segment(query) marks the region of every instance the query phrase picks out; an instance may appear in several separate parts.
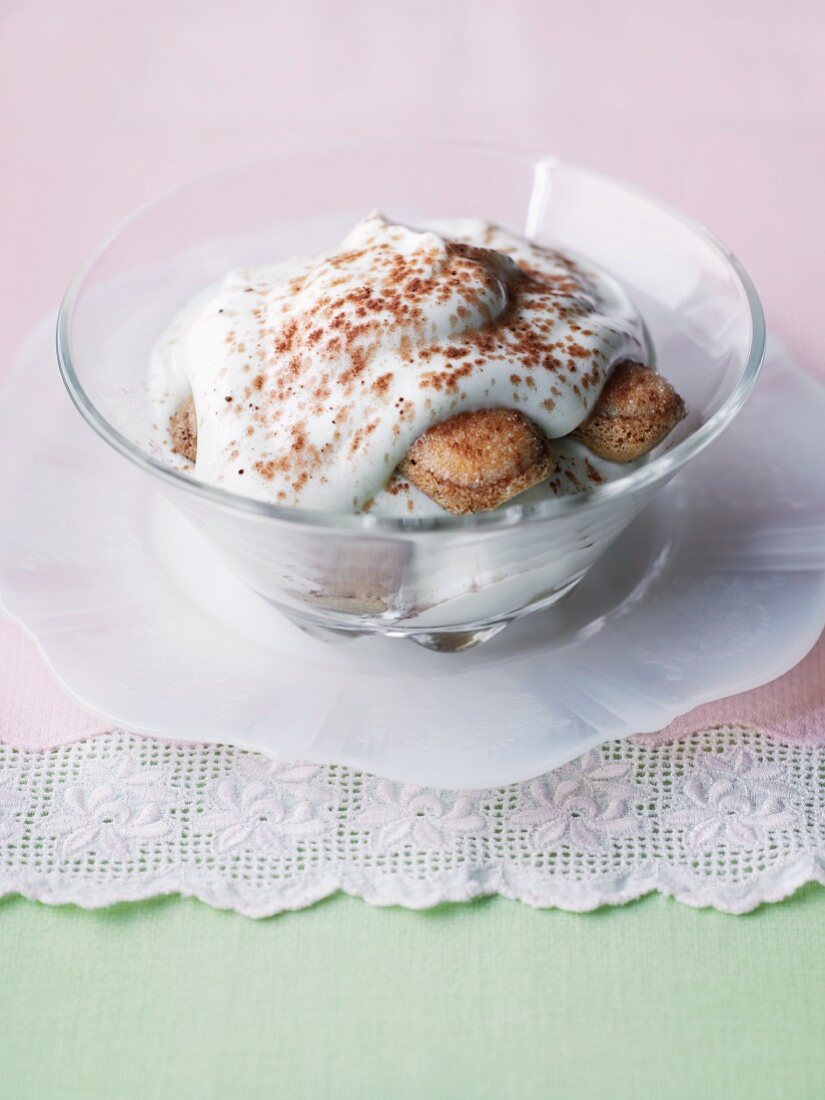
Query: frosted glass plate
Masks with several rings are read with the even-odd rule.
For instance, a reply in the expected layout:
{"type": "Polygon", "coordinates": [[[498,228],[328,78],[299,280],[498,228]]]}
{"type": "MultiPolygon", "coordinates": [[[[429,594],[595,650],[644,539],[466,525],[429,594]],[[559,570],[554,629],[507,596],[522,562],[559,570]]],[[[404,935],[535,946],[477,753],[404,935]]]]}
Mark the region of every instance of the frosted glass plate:
{"type": "Polygon", "coordinates": [[[526,618],[480,649],[447,656],[373,637],[332,646],[310,639],[255,596],[228,571],[192,525],[133,467],[87,429],[72,407],[56,374],[51,323],[43,323],[30,339],[0,404],[0,510],[0,594],[5,608],[37,641],[57,678],[82,704],[122,727],[177,739],[230,742],[286,757],[341,763],[409,782],[462,788],[499,785],[541,773],[606,740],[661,728],[693,706],[763,684],[792,667],[813,646],[825,621],[825,388],[800,372],[775,346],[753,398],[725,434],[683,470],[624,534],[577,590],[554,609],[526,618]]]}

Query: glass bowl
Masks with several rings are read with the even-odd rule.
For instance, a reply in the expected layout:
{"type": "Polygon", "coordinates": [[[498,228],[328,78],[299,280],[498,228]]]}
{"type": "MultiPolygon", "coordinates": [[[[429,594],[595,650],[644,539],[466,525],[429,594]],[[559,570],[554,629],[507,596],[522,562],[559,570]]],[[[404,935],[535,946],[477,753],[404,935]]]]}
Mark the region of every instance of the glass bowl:
{"type": "Polygon", "coordinates": [[[67,289],[58,320],[57,349],[63,380],[83,417],[111,446],[135,463],[201,530],[227,563],[253,590],[303,628],[324,638],[370,634],[407,637],[436,650],[455,651],[489,639],[513,619],[557,602],[576,585],[650,499],[736,416],[756,380],[764,355],[764,317],[755,289],[736,259],[707,230],[631,186],[545,155],[450,143],[419,142],[326,148],[284,156],[267,164],[228,171],[183,186],[131,215],[93,252],[67,289]],[[199,482],[165,463],[154,446],[145,379],[150,350],[172,315],[194,294],[233,268],[328,249],[375,206],[396,221],[415,222],[433,218],[479,217],[593,260],[621,281],[643,315],[659,367],[685,399],[689,415],[647,461],[617,479],[572,496],[513,503],[492,512],[459,517],[401,518],[311,512],[259,502],[199,482]]]}

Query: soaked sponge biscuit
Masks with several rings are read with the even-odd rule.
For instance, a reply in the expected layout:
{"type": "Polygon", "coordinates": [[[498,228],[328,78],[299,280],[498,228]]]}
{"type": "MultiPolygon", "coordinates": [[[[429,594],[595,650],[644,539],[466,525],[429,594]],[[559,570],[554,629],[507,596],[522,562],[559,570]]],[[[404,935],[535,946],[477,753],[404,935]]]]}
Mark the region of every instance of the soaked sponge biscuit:
{"type": "Polygon", "coordinates": [[[514,410],[499,408],[460,413],[434,426],[417,439],[399,467],[399,473],[451,513],[460,514],[493,509],[549,477],[557,465],[545,434],[525,416],[514,410]]]}
{"type": "Polygon", "coordinates": [[[169,428],[174,452],[183,456],[194,463],[196,459],[197,449],[197,425],[194,402],[191,395],[184,400],[170,418],[169,428]]]}
{"type": "Polygon", "coordinates": [[[607,460],[623,463],[633,461],[656,447],[685,415],[684,402],[668,381],[652,369],[631,361],[624,361],[615,366],[590,416],[571,434],[595,454],[607,460]]]}

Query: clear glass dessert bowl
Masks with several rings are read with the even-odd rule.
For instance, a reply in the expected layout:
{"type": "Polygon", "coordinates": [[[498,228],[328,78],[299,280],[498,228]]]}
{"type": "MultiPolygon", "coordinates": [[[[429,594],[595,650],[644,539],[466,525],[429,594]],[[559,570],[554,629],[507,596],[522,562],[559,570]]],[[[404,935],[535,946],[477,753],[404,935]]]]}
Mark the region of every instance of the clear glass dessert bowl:
{"type": "Polygon", "coordinates": [[[490,638],[514,619],[554,603],[570,592],[652,497],[732,421],[756,381],[764,353],[764,319],[756,291],[734,256],[704,228],[630,186],[542,154],[436,142],[322,148],[195,181],[142,208],[120,225],[89,257],[67,290],[58,319],[57,346],[61,372],[71,397],[86,420],[112,447],[137,465],[194,522],[237,575],[254,591],[304,629],[327,638],[368,634],[407,637],[436,650],[459,650],[490,638]],[[169,465],[156,446],[146,382],[150,350],[171,317],[192,296],[233,268],[319,252],[334,246],[355,222],[377,206],[396,221],[411,223],[437,218],[477,217],[591,260],[620,280],[643,316],[658,366],[684,398],[689,414],[659,448],[625,475],[570,496],[526,498],[492,511],[465,516],[407,517],[321,513],[260,502],[208,485],[169,465]]]}

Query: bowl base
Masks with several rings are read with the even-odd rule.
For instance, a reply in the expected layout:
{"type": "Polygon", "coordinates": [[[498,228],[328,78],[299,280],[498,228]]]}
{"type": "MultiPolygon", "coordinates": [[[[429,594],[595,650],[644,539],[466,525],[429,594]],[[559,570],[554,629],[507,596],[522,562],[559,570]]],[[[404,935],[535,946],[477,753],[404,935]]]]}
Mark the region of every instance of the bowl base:
{"type": "Polygon", "coordinates": [[[468,631],[452,631],[420,633],[409,635],[410,640],[423,647],[437,652],[446,653],[460,652],[473,648],[494,637],[503,631],[509,623],[509,619],[486,627],[468,631]]]}
{"type": "Polygon", "coordinates": [[[385,637],[407,639],[426,649],[441,653],[458,653],[474,648],[498,635],[511,623],[537,611],[544,610],[558,603],[578,585],[588,571],[584,570],[558,589],[544,593],[522,608],[490,619],[436,628],[417,627],[388,621],[378,624],[373,617],[361,625],[354,616],[349,623],[322,624],[313,618],[262,597],[271,606],[283,614],[295,625],[314,639],[330,643],[336,643],[370,635],[379,634],[385,637]]]}
{"type": "MultiPolygon", "coordinates": [[[[385,631],[385,637],[403,637],[427,649],[442,653],[455,653],[473,648],[494,637],[504,630],[510,620],[505,620],[480,629],[414,633],[385,631]]],[[[335,645],[362,637],[371,632],[324,627],[310,621],[298,618],[291,614],[286,616],[306,634],[316,640],[335,645]]]]}

